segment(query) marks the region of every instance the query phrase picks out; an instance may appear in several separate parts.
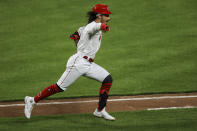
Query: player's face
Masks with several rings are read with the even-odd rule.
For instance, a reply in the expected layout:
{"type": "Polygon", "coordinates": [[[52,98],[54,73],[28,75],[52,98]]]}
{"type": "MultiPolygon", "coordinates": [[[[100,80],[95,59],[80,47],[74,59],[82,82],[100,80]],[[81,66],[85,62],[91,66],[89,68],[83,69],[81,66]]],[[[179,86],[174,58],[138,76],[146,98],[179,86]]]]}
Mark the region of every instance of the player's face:
{"type": "Polygon", "coordinates": [[[102,23],[110,21],[110,19],[109,14],[103,14],[101,17],[101,21],[102,23]]]}

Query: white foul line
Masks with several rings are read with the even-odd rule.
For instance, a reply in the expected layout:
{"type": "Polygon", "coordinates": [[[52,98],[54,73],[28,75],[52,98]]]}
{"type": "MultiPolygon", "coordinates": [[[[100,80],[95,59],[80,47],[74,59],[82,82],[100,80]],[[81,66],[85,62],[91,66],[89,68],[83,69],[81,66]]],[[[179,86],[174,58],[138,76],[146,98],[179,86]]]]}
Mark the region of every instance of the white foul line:
{"type": "MultiPolygon", "coordinates": [[[[151,100],[166,99],[175,99],[190,98],[197,98],[197,95],[192,95],[194,96],[164,96],[154,97],[150,97],[134,98],[130,98],[114,99],[109,99],[108,102],[112,102],[123,101],[134,101],[147,100],[151,100]]],[[[98,102],[98,100],[91,100],[87,101],[80,101],[64,102],[55,102],[41,103],[36,104],[38,105],[47,105],[62,104],[72,104],[87,103],[91,103],[98,102]]],[[[6,105],[0,105],[0,107],[8,107],[21,106],[25,106],[25,104],[8,104],[6,105]]]]}
{"type": "Polygon", "coordinates": [[[146,109],[150,111],[151,110],[159,110],[172,109],[186,109],[197,108],[197,106],[185,106],[183,107],[172,107],[158,108],[150,108],[146,109]]]}

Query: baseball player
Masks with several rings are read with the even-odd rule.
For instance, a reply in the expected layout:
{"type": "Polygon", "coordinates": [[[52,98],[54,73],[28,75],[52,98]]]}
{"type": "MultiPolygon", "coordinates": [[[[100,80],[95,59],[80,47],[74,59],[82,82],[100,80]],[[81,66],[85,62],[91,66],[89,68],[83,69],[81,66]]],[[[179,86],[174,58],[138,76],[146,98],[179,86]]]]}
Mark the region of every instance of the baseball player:
{"type": "Polygon", "coordinates": [[[94,79],[102,83],[99,94],[99,99],[98,106],[94,112],[93,115],[98,117],[102,117],[108,120],[115,120],[115,118],[109,114],[107,113],[105,109],[108,97],[109,91],[112,85],[112,77],[109,72],[100,66],[95,63],[94,64],[94,60],[95,56],[101,45],[102,31],[105,32],[109,31],[109,27],[107,23],[110,19],[109,15],[112,14],[108,9],[108,5],[100,4],[96,4],[92,9],[92,11],[87,12],[89,19],[88,18],[88,23],[85,27],[80,27],[75,33],[70,36],[70,38],[74,40],[76,44],[77,48],[77,53],[71,56],[67,62],[66,69],[65,71],[57,82],[57,83],[45,88],[39,93],[35,96],[34,97],[26,96],[25,99],[25,108],[24,112],[26,117],[30,119],[32,109],[39,101],[47,97],[57,93],[65,91],[71,84],[81,76],[83,76],[94,79]]]}

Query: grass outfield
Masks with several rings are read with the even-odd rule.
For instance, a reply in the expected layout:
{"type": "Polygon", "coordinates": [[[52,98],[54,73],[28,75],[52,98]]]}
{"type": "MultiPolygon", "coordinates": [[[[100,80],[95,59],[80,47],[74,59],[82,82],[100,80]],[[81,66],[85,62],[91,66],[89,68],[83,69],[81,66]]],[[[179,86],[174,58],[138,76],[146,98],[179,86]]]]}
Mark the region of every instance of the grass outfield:
{"type": "Polygon", "coordinates": [[[115,130],[120,131],[120,130],[125,131],[197,131],[197,109],[175,109],[173,110],[148,111],[119,112],[117,113],[111,113],[118,119],[115,121],[107,121],[103,119],[99,118],[95,118],[92,114],[69,115],[49,116],[42,116],[32,117],[32,119],[28,120],[23,117],[9,118],[0,118],[0,129],[3,130],[31,131],[39,130],[56,131],[62,130],[79,131],[102,131],[100,130],[109,131],[115,130]]]}
{"type": "MultiPolygon", "coordinates": [[[[112,75],[114,79],[114,83],[111,92],[112,95],[117,95],[151,93],[176,92],[182,92],[197,91],[197,63],[196,59],[197,53],[197,16],[197,4],[196,0],[166,0],[162,1],[154,0],[126,0],[123,2],[119,0],[108,1],[104,0],[100,0],[99,3],[103,2],[109,5],[112,12],[110,25],[111,29],[109,32],[103,35],[102,46],[96,57],[95,62],[107,69],[112,75]]],[[[0,0],[0,81],[0,101],[5,100],[21,100],[27,95],[33,96],[45,87],[56,82],[64,71],[67,59],[76,51],[74,43],[67,37],[80,27],[86,24],[87,19],[84,14],[91,9],[99,1],[87,0],[0,0]]],[[[68,89],[66,93],[60,93],[50,98],[85,96],[97,96],[100,85],[98,82],[85,78],[81,78],[68,89]]]]}

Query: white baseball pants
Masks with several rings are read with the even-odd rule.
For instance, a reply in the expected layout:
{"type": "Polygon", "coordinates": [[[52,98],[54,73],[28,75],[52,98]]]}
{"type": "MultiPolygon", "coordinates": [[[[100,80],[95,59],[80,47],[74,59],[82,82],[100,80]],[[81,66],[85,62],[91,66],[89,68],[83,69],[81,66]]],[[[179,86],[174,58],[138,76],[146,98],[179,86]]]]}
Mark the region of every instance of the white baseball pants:
{"type": "Polygon", "coordinates": [[[100,82],[104,82],[103,81],[109,74],[109,72],[105,70],[105,69],[93,62],[90,63],[88,60],[83,58],[83,57],[84,56],[77,53],[70,57],[67,63],[65,72],[62,75],[58,81],[57,84],[61,89],[65,91],[71,84],[81,76],[85,76],[96,80],[100,82]]]}

